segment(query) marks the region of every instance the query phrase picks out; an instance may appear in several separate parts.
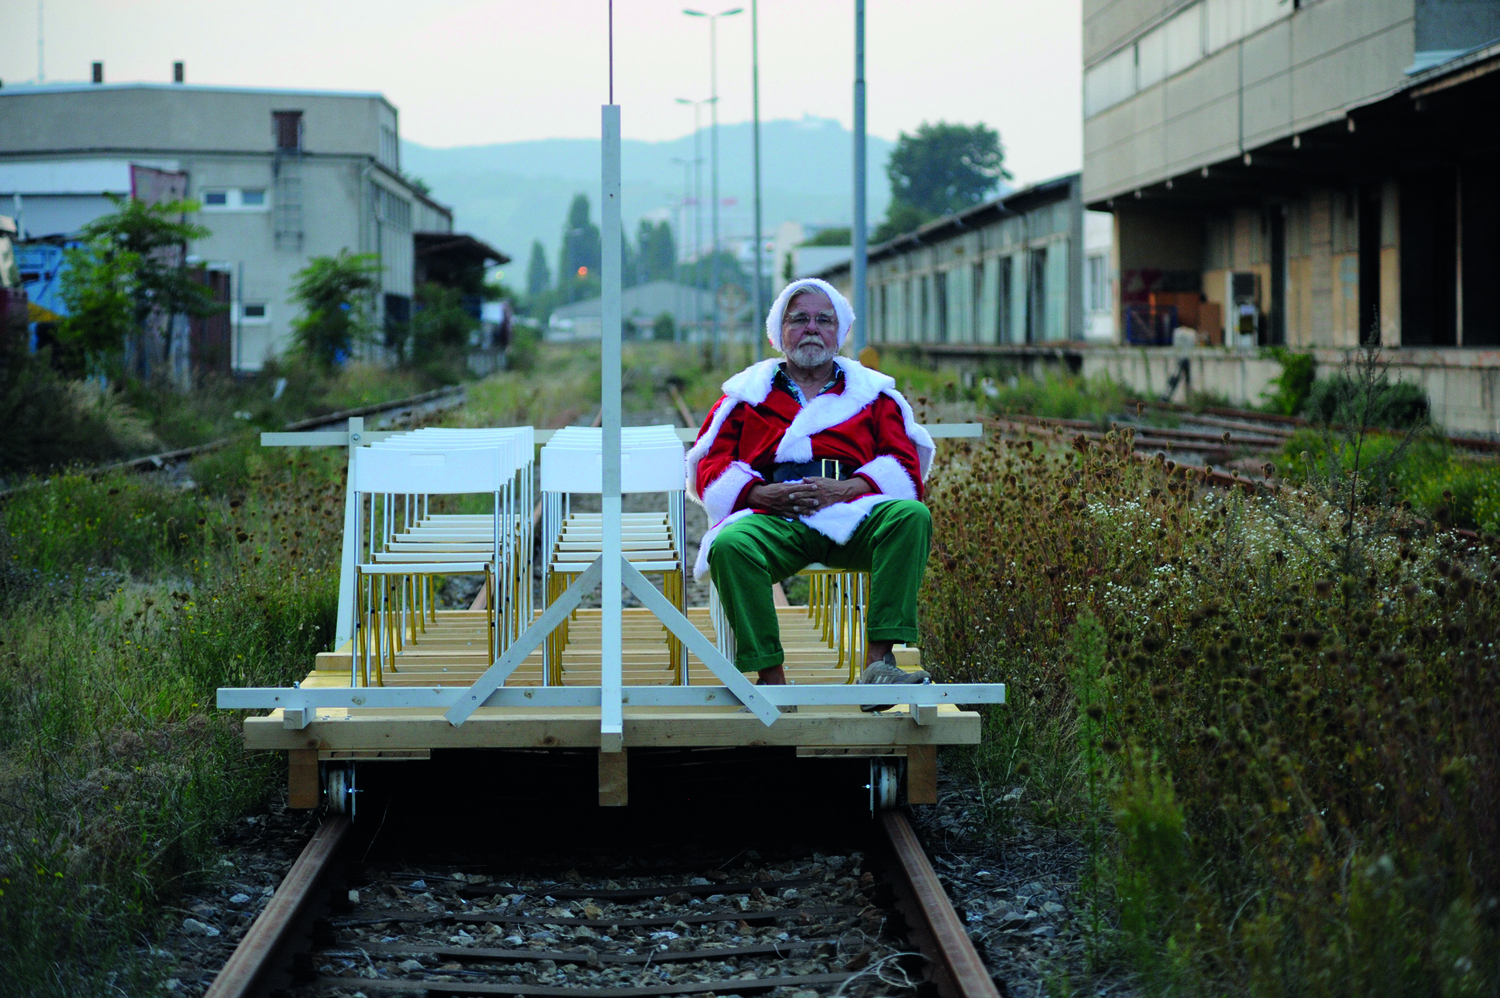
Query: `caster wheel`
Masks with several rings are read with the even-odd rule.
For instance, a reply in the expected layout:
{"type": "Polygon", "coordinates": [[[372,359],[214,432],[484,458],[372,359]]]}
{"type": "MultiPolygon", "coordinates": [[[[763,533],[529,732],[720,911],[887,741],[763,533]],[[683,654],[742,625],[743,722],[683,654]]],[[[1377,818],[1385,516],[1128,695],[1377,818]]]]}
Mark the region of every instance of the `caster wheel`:
{"type": "Polygon", "coordinates": [[[353,817],[356,810],[356,800],[355,773],[353,764],[331,763],[324,766],[324,795],[329,812],[335,814],[346,814],[353,817]]]}
{"type": "Polygon", "coordinates": [[[869,788],[871,813],[892,809],[898,806],[900,801],[901,775],[901,761],[896,759],[872,759],[869,788]]]}

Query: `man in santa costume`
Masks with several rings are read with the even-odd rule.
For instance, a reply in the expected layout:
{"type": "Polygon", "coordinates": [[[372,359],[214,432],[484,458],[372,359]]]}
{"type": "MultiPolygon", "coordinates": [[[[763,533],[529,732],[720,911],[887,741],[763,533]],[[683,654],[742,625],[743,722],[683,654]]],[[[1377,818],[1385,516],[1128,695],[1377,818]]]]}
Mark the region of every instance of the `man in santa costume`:
{"type": "Polygon", "coordinates": [[[935,446],[890,377],[838,355],[855,318],[846,298],[822,279],[802,279],[787,286],[773,304],[765,322],[769,341],[785,356],[757,363],[729,379],[687,456],[688,492],[706,508],[711,525],[700,546],[694,577],[710,574],[736,639],[736,666],[743,672],[758,672],[761,684],[786,683],[772,585],[812,563],[871,573],[866,628],[869,664],[860,681],[882,683],[921,682],[928,674],[896,667],[892,644],[917,642],[917,596],[929,550],[931,520],[921,496],[935,446]]]}

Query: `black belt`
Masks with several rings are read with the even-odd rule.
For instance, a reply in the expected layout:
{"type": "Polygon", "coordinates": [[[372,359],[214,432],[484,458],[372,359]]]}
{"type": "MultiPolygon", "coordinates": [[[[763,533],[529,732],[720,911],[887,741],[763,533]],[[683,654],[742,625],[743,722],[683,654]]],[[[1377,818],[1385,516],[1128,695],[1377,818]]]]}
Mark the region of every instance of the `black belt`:
{"type": "Polygon", "coordinates": [[[812,477],[824,477],[839,480],[846,480],[853,477],[853,470],[848,468],[839,461],[831,459],[822,459],[806,462],[793,462],[779,463],[774,466],[772,477],[773,483],[782,483],[812,477]]]}

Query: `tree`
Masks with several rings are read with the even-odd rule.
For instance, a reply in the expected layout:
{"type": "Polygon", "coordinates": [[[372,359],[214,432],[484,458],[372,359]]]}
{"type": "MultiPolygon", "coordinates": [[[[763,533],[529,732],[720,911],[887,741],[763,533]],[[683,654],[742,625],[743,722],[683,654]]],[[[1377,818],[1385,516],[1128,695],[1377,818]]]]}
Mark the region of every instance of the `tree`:
{"type": "Polygon", "coordinates": [[[110,196],[118,210],[91,221],[80,233],[81,246],[67,251],[67,267],[62,276],[61,294],[70,311],[57,330],[64,349],[97,366],[116,354],[133,335],[138,341],[138,355],[144,364],[170,360],[171,336],[162,334],[176,315],[207,316],[219,310],[208,288],[193,278],[183,266],[187,242],[209,236],[207,228],[184,221],[185,214],[199,209],[195,201],[175,201],[151,204],[136,199],[110,196]]]}
{"type": "Polygon", "coordinates": [[[850,246],[852,242],[852,230],[848,227],[831,227],[820,231],[799,245],[810,247],[837,247],[850,246]]]}
{"type": "Polygon", "coordinates": [[[872,236],[877,243],[912,230],[931,219],[961,211],[978,204],[992,194],[1001,179],[1010,179],[1012,175],[1004,168],[1004,151],[998,132],[980,123],[970,126],[942,122],[921,124],[915,134],[902,133],[886,167],[892,198],[887,218],[872,236]]]}
{"type": "Polygon", "coordinates": [[[564,302],[577,301],[590,296],[591,290],[597,288],[602,253],[600,229],[590,220],[590,203],[586,194],[578,193],[572,201],[564,224],[560,252],[557,284],[564,302]]]}
{"type": "Polygon", "coordinates": [[[660,342],[673,342],[676,337],[676,324],[672,313],[663,310],[654,320],[652,326],[652,339],[660,342]]]}
{"type": "Polygon", "coordinates": [[[674,235],[669,222],[664,220],[655,224],[643,219],[638,228],[636,255],[643,281],[670,280],[675,277],[677,254],[674,235]]]}
{"type": "Polygon", "coordinates": [[[371,331],[370,314],[373,294],[379,285],[380,262],[376,254],[354,254],[342,249],[336,257],[313,257],[296,275],[292,301],[301,306],[303,314],[292,323],[298,347],[313,361],[326,369],[341,364],[355,343],[369,336],[371,331]]]}
{"type": "Polygon", "coordinates": [[[471,336],[478,327],[478,320],[464,307],[464,295],[460,289],[447,287],[426,281],[416,290],[416,309],[411,320],[412,350],[413,360],[418,363],[461,352],[470,345],[471,336]]]}
{"type": "Polygon", "coordinates": [[[544,248],[540,240],[534,240],[527,270],[526,284],[528,296],[535,296],[545,292],[552,286],[552,280],[544,248]]]}

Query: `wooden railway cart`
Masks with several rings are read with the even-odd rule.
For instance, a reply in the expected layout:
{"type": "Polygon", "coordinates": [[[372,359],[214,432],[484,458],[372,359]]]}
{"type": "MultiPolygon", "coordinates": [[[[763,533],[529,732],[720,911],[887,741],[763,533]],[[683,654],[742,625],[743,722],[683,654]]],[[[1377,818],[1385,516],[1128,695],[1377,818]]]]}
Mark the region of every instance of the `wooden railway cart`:
{"type": "MultiPolygon", "coordinates": [[[[937,745],[978,743],[981,716],[960,706],[1004,702],[1003,684],[861,685],[853,682],[864,646],[864,582],[857,574],[817,572],[810,606],[779,609],[789,686],[756,686],[733,667],[733,637],[706,608],[683,606],[682,450],[662,428],[621,428],[620,107],[603,107],[601,428],[557,437],[560,477],[543,532],[546,584],[533,606],[534,445],[551,436],[526,427],[371,434],[355,419],[345,434],[266,434],[263,444],[347,444],[350,464],[336,645],[292,688],[221,688],[220,708],[268,711],[244,722],[247,749],[288,751],[292,806],[351,811],[357,765],[378,760],[440,757],[448,749],[597,749],[600,805],[628,803],[627,751],[633,747],[784,746],[806,756],[869,757],[871,807],[934,801],[937,745]],[[471,610],[436,610],[432,579],[460,573],[483,578],[485,605],[471,610]],[[659,492],[661,509],[643,518],[622,511],[622,491],[659,492]],[[563,489],[600,495],[597,519],[574,514],[563,489]],[[434,497],[455,495],[488,511],[443,515],[434,497]],[[624,608],[625,589],[640,601],[640,608],[624,608]],[[893,709],[867,713],[860,706],[893,704],[893,709]],[[580,606],[597,589],[598,609],[580,606]],[[662,577],[660,589],[643,572],[662,577]]],[[[917,649],[902,649],[899,664],[916,665],[917,649]]],[[[979,435],[977,425],[933,436],[979,435]]]]}
{"type": "MultiPolygon", "coordinates": [[[[625,514],[621,556],[646,592],[643,607],[622,609],[620,652],[614,662],[603,660],[603,610],[577,606],[577,597],[598,584],[600,554],[599,514],[573,512],[563,493],[543,491],[542,555],[549,560],[541,606],[531,604],[532,439],[550,438],[544,430],[418,431],[350,447],[353,538],[342,569],[353,592],[346,637],[293,688],[221,689],[220,707],[270,710],[244,721],[246,749],[288,751],[292,806],[346,809],[357,763],[438,757],[444,749],[598,749],[601,805],[628,801],[627,757],[630,747],[791,746],[799,757],[869,757],[876,799],[934,802],[937,745],[978,743],[981,716],[959,705],[1004,702],[1003,684],[858,686],[854,655],[862,645],[864,577],[812,567],[809,605],[778,608],[789,686],[753,687],[730,665],[734,635],[704,606],[683,607],[690,634],[675,634],[655,611],[681,608],[685,554],[680,491],[661,490],[661,511],[625,514]],[[485,593],[475,610],[435,610],[432,579],[460,573],[484,577],[485,593]],[[444,494],[488,494],[494,507],[487,515],[447,516],[430,512],[444,494]],[[615,746],[603,726],[605,697],[616,697],[622,726],[615,746]],[[859,705],[904,700],[891,710],[867,714],[859,705]],[[639,572],[658,573],[666,584],[660,591],[639,572]],[[496,683],[494,672],[503,659],[507,673],[496,683]]],[[[682,447],[662,448],[664,434],[677,441],[679,432],[661,427],[645,436],[631,461],[641,491],[682,481],[682,447]],[[648,473],[648,457],[669,464],[676,478],[648,473]]],[[[544,465],[566,455],[570,493],[598,492],[600,431],[563,434],[564,455],[543,448],[544,465]]],[[[976,426],[929,426],[938,438],[978,433],[976,426]]],[[[919,649],[897,647],[898,664],[910,669],[920,665],[919,649]]]]}

